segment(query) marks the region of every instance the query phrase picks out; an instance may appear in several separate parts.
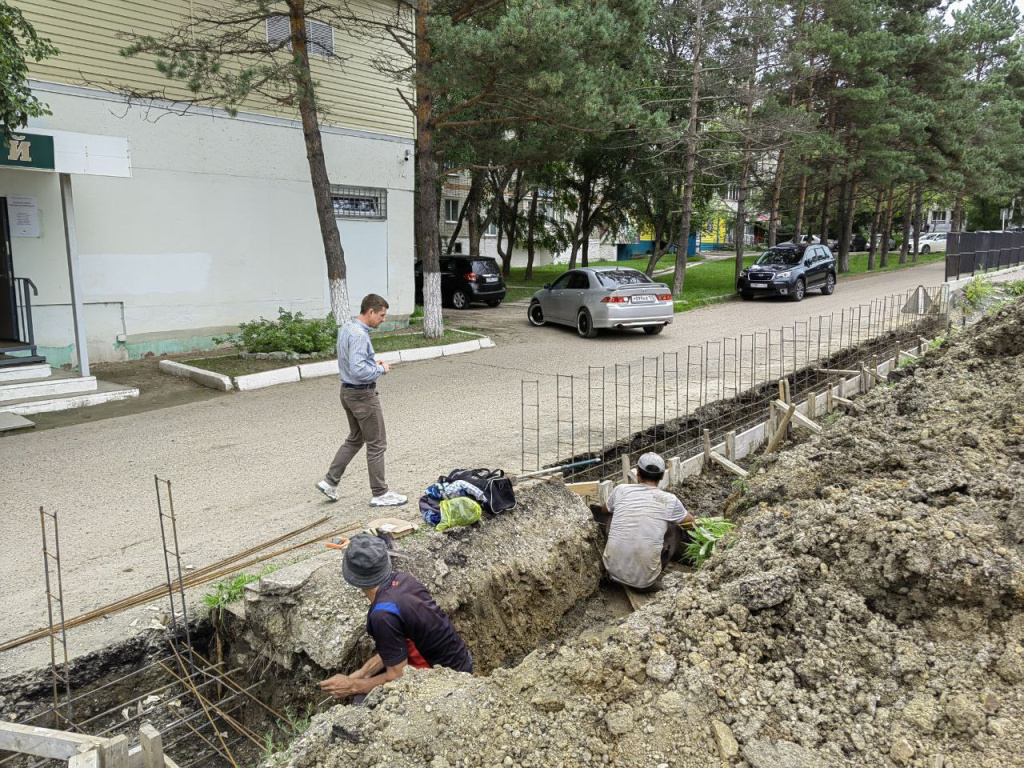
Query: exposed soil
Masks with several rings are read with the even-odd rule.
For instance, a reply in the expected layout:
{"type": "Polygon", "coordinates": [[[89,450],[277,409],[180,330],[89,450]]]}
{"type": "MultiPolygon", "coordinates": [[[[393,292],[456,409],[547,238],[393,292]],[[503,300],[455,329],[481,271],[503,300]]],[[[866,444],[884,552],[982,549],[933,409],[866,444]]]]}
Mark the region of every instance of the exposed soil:
{"type": "MultiPolygon", "coordinates": [[[[316,719],[305,735],[272,761],[298,768],[353,766],[707,766],[754,768],[810,768],[820,766],[999,767],[1024,765],[1024,463],[1024,303],[1019,301],[982,319],[894,377],[893,382],[855,400],[849,415],[829,421],[823,434],[763,462],[731,509],[742,520],[738,542],[694,575],[674,582],[636,614],[606,629],[535,650],[519,666],[473,677],[444,670],[414,671],[370,695],[364,707],[338,706],[316,719]]],[[[690,488],[691,505],[713,504],[714,492],[690,488]]]]}

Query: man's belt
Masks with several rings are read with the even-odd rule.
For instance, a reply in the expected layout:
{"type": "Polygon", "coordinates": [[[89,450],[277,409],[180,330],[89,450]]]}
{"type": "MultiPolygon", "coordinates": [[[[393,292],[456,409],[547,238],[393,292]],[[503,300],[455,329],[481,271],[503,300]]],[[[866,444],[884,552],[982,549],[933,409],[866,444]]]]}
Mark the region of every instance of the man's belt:
{"type": "Polygon", "coordinates": [[[343,382],[342,384],[343,388],[348,388],[352,389],[361,390],[375,389],[376,385],[376,382],[365,384],[354,384],[343,382]]]}

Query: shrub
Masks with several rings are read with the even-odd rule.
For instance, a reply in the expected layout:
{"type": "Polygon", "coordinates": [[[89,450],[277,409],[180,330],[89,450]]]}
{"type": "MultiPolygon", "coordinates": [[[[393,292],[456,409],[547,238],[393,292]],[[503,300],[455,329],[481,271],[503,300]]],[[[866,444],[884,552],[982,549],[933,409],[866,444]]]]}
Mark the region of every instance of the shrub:
{"type": "Polygon", "coordinates": [[[978,276],[968,283],[965,289],[965,294],[968,305],[974,308],[978,308],[983,301],[993,294],[994,288],[991,282],[986,281],[982,277],[978,276]]]}
{"type": "Polygon", "coordinates": [[[239,324],[239,333],[228,337],[214,338],[215,343],[229,342],[237,349],[248,352],[290,352],[307,354],[328,352],[332,351],[336,342],[338,327],[331,314],[322,319],[306,319],[301,312],[291,313],[279,307],[279,315],[277,320],[261,319],[239,324]]]}
{"type": "Polygon", "coordinates": [[[699,568],[709,559],[713,556],[719,543],[728,548],[733,541],[733,533],[736,527],[734,523],[720,517],[703,517],[696,520],[690,532],[694,540],[685,548],[684,555],[695,567],[699,568]]]}

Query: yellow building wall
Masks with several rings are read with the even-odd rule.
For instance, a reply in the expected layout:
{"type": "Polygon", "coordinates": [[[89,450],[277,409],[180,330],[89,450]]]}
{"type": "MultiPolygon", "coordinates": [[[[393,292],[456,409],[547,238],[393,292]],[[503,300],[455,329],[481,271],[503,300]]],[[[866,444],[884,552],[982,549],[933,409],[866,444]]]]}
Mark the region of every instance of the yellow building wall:
{"type": "Polygon", "coordinates": [[[725,243],[726,239],[726,221],[725,217],[715,217],[711,223],[702,230],[701,235],[701,244],[707,244],[725,243]]]}
{"type": "MultiPolygon", "coordinates": [[[[111,90],[121,86],[143,91],[167,91],[167,98],[184,97],[187,92],[156,70],[153,57],[124,58],[119,52],[127,43],[116,35],[119,31],[158,36],[187,22],[192,8],[201,9],[208,0],[20,0],[17,4],[42,37],[48,38],[62,51],[59,56],[30,65],[30,76],[38,80],[111,90]]],[[[398,94],[396,81],[374,69],[371,62],[383,49],[394,53],[394,44],[363,28],[351,32],[335,27],[335,52],[339,59],[332,63],[318,56],[311,59],[319,99],[327,113],[322,122],[339,127],[405,137],[414,136],[414,118],[398,94]]],[[[248,111],[294,118],[295,113],[266,102],[253,101],[244,108],[248,111]]],[[[394,6],[369,0],[379,12],[394,6]]],[[[266,34],[262,23],[256,29],[256,34],[266,34]]]]}

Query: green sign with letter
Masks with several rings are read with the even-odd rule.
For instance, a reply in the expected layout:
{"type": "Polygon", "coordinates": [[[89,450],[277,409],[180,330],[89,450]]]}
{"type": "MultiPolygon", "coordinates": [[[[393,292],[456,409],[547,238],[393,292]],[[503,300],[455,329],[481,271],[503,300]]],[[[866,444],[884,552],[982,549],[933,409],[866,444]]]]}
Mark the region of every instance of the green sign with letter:
{"type": "Polygon", "coordinates": [[[55,165],[54,141],[52,136],[35,135],[27,133],[13,132],[10,142],[4,142],[0,148],[0,166],[42,170],[55,170],[55,165]]]}

